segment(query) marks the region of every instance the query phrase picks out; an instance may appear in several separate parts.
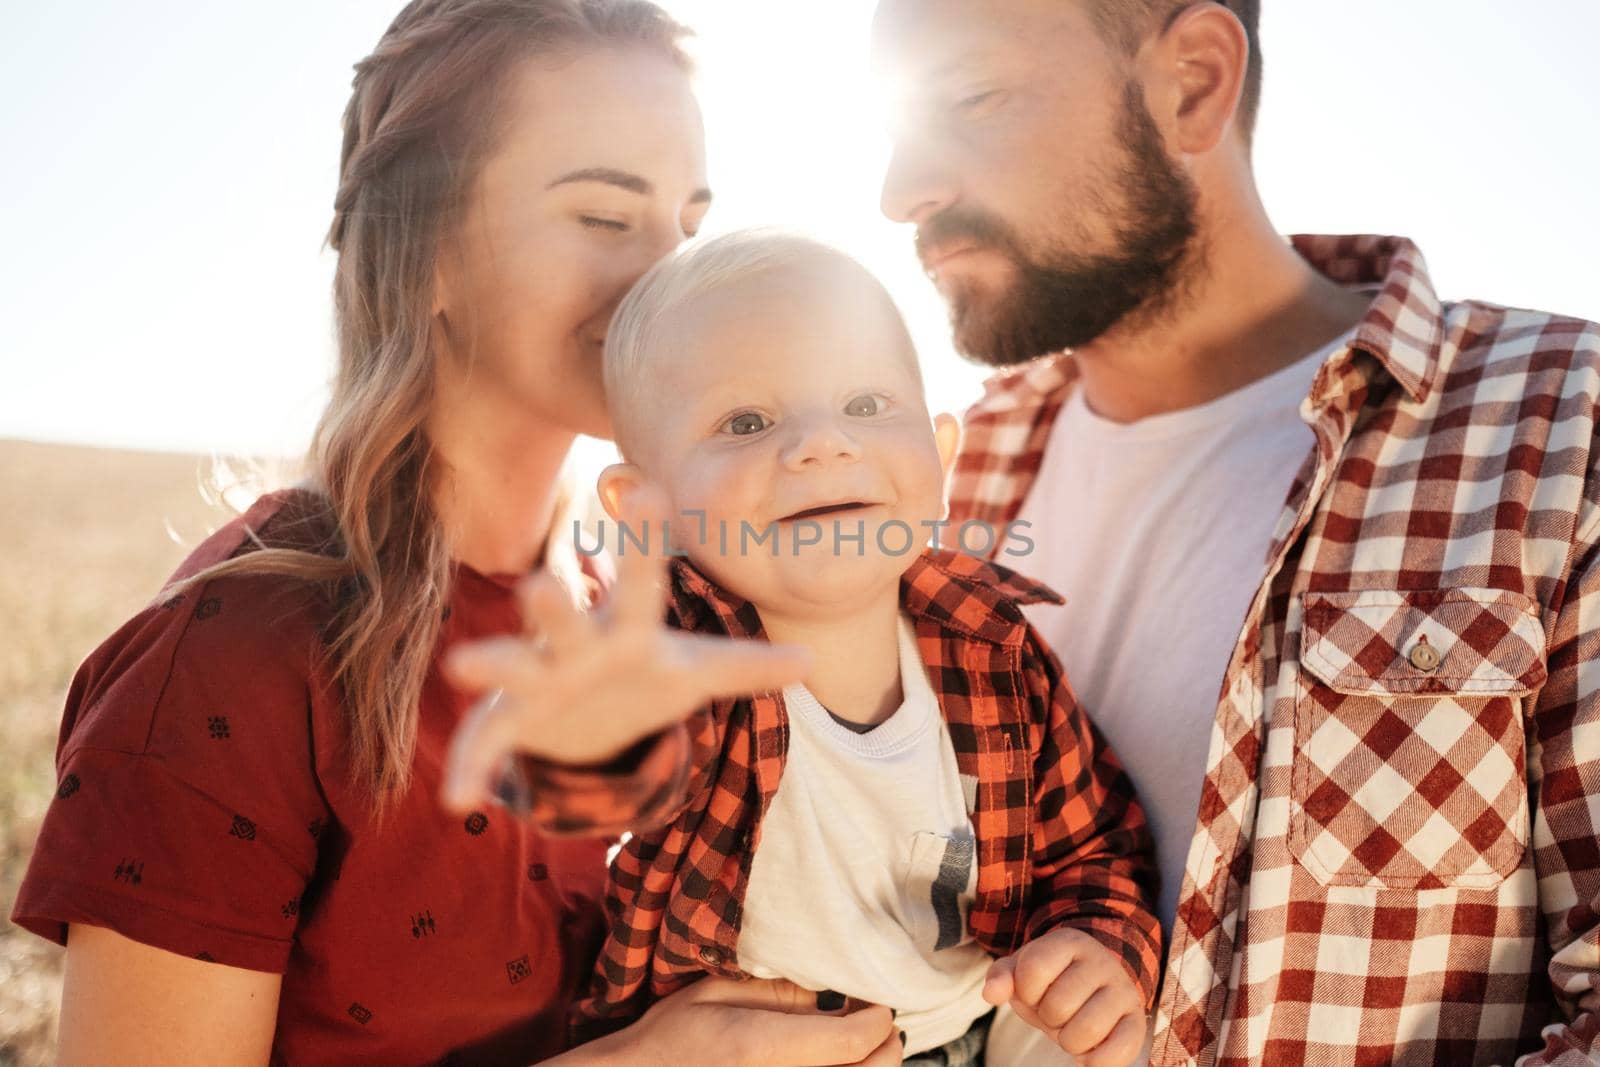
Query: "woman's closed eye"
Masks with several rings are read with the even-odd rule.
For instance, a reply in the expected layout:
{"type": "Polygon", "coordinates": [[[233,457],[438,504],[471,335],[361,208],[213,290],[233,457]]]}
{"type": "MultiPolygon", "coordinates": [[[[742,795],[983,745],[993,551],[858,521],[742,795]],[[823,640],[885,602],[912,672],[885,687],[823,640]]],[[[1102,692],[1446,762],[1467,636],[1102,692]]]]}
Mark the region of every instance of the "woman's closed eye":
{"type": "Polygon", "coordinates": [[[609,217],[585,214],[578,217],[580,224],[587,228],[607,232],[624,233],[631,229],[630,224],[625,220],[609,217]]]}

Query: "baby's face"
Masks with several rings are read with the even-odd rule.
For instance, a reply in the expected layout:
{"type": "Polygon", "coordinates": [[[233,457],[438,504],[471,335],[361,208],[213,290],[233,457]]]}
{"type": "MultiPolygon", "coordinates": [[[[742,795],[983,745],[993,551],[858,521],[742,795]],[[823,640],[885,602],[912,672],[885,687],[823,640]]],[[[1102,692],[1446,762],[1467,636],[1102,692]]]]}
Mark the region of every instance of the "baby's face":
{"type": "Polygon", "coordinates": [[[894,307],[877,286],[851,265],[825,262],[772,270],[676,309],[659,327],[672,340],[647,371],[654,384],[635,461],[667,492],[674,510],[674,542],[714,581],[766,611],[820,620],[874,596],[895,595],[899,579],[931,536],[928,523],[943,517],[944,466],[927,411],[911,345],[894,307]],[[705,513],[704,540],[697,525],[690,512],[705,513]]]}

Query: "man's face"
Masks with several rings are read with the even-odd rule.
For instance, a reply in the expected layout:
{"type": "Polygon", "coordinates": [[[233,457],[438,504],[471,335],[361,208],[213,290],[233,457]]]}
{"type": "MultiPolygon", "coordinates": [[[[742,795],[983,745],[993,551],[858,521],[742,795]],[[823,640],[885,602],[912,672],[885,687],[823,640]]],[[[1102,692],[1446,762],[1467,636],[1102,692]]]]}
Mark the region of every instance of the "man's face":
{"type": "Polygon", "coordinates": [[[883,190],[882,209],[892,220],[916,223],[918,256],[950,305],[956,345],[967,356],[994,365],[1009,365],[1061,350],[1086,346],[1132,314],[1158,311],[1196,266],[1196,192],[1187,174],[1169,157],[1127,60],[1097,32],[1081,0],[882,0],[875,21],[873,49],[896,94],[896,144],[883,190]]]}

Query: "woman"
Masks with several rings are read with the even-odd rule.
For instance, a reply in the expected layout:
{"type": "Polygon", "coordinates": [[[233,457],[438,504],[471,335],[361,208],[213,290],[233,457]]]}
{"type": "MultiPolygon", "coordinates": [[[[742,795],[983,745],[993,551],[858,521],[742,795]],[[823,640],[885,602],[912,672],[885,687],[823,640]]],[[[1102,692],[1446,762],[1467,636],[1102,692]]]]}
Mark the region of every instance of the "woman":
{"type": "MultiPolygon", "coordinates": [[[[696,228],[707,207],[701,128],[675,23],[643,0],[418,0],[403,11],[358,71],[348,109],[334,225],[340,370],[311,453],[313,488],[272,494],[201,546],[178,573],[178,591],[135,617],[90,658],[75,680],[62,729],[58,790],[16,905],[15,922],[67,944],[60,1063],[525,1063],[561,1052],[565,1008],[591,969],[600,931],[605,842],[544,839],[498,809],[451,816],[436,804],[446,740],[467,703],[438,673],[439,655],[459,640],[518,629],[512,578],[542,563],[577,587],[595,584],[556,535],[559,475],[575,434],[608,432],[597,358],[611,311],[633,279],[696,228]]],[[[881,1008],[838,1019],[792,1014],[809,1006],[795,989],[710,982],[670,998],[631,1030],[563,1057],[561,1062],[898,1062],[891,1023],[881,1008]]],[[[625,781],[654,758],[648,742],[599,772],[625,781]]]]}

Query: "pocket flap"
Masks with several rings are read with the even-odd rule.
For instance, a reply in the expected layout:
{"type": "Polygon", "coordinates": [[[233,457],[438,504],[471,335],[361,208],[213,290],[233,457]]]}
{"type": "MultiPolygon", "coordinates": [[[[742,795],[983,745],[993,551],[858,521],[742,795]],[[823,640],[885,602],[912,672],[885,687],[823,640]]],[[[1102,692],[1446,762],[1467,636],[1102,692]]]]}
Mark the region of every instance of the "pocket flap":
{"type": "Polygon", "coordinates": [[[1538,688],[1546,679],[1545,638],[1534,601],[1520,593],[1497,589],[1462,587],[1441,590],[1413,591],[1372,590],[1305,594],[1301,657],[1304,667],[1332,690],[1350,695],[1401,696],[1449,693],[1506,696],[1526,694],[1538,688]]]}

